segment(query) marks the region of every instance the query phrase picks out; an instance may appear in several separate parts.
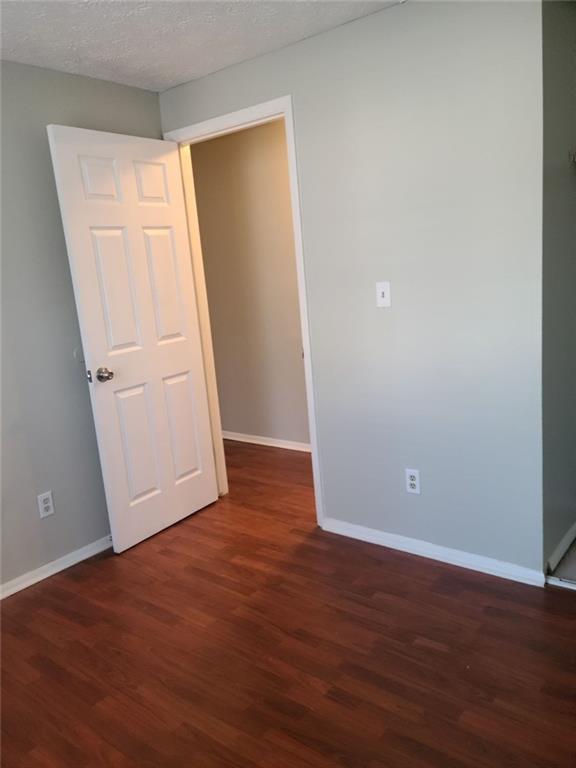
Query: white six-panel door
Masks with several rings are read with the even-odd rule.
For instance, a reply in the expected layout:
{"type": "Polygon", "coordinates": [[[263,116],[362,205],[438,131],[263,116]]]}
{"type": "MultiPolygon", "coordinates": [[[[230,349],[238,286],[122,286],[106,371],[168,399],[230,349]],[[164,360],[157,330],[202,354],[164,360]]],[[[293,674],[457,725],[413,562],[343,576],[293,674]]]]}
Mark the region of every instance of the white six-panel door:
{"type": "Polygon", "coordinates": [[[48,132],[80,324],[86,367],[91,373],[90,391],[115,552],[120,552],[216,500],[217,490],[203,365],[177,143],[51,125],[48,132]],[[104,382],[98,379],[97,369],[109,369],[114,377],[104,382]]]}

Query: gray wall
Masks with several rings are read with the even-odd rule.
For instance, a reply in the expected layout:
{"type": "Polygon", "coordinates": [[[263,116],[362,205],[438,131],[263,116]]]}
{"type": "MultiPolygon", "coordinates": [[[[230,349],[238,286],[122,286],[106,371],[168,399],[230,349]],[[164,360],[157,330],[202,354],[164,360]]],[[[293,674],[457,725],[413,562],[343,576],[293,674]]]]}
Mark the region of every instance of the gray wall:
{"type": "Polygon", "coordinates": [[[7,581],[107,535],[109,528],[87,385],[82,365],[75,361],[72,350],[81,344],[45,126],[52,123],[152,137],[160,137],[157,95],[137,89],[17,64],[3,63],[2,68],[2,413],[2,582],[7,581]],[[56,514],[41,521],[36,504],[36,494],[53,489],[56,514]]]}
{"type": "Polygon", "coordinates": [[[569,160],[568,151],[576,151],[576,3],[545,1],[543,9],[544,119],[543,340],[544,510],[544,556],[546,561],[576,520],[576,298],[576,165],[569,160]]]}
{"type": "Polygon", "coordinates": [[[289,180],[284,124],[278,121],[191,146],[203,254],[223,429],[227,431],[309,443],[307,411],[289,180]]]}
{"type": "Polygon", "coordinates": [[[320,459],[326,512],[330,517],[539,569],[542,565],[541,306],[542,239],[542,64],[541,9],[539,3],[407,3],[161,94],[160,104],[165,131],[287,94],[293,95],[320,459]],[[392,280],[393,308],[375,309],[375,280],[392,280]],[[403,468],[421,469],[422,496],[405,494],[403,468]]]}

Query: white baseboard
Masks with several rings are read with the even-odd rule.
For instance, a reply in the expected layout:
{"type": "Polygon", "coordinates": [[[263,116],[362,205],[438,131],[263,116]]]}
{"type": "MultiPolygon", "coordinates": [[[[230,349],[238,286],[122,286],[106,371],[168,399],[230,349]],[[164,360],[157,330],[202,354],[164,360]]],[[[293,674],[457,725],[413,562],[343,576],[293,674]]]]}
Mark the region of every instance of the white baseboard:
{"type": "Polygon", "coordinates": [[[224,439],[242,442],[281,448],[292,450],[307,452],[311,452],[311,444],[273,438],[261,436],[251,435],[227,431],[223,431],[222,434],[224,439]]]}
{"type": "Polygon", "coordinates": [[[110,535],[91,543],[60,558],[22,575],[5,583],[0,586],[0,600],[37,583],[86,559],[102,552],[110,548],[112,544],[110,535]]]}
{"type": "Polygon", "coordinates": [[[424,541],[361,526],[325,517],[322,524],[324,530],[339,534],[363,541],[373,543],[480,572],[520,582],[543,587],[545,583],[544,573],[508,562],[437,545],[424,541]]]}
{"type": "Polygon", "coordinates": [[[560,587],[565,589],[572,590],[576,591],[576,582],[570,581],[556,577],[552,576],[546,576],[546,584],[553,586],[560,587]]]}
{"type": "Polygon", "coordinates": [[[562,538],[548,560],[547,565],[550,572],[554,571],[572,544],[576,539],[576,521],[569,529],[562,538]]]}

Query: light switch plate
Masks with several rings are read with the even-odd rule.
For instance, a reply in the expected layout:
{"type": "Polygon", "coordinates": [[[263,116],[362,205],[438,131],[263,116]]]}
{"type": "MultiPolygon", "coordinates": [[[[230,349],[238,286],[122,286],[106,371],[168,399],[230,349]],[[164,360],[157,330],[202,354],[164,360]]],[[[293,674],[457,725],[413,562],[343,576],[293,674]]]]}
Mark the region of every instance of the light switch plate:
{"type": "Polygon", "coordinates": [[[376,287],[377,307],[391,307],[391,286],[389,281],[380,281],[376,283],[376,287]]]}

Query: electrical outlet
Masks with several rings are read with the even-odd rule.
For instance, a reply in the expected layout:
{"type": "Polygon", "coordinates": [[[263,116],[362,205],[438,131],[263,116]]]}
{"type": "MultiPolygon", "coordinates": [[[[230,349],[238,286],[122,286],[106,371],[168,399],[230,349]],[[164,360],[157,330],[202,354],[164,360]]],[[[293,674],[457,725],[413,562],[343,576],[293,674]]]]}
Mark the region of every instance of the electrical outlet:
{"type": "Polygon", "coordinates": [[[48,491],[37,496],[37,500],[40,517],[43,518],[53,514],[54,512],[54,504],[53,500],[52,491],[48,491]]]}
{"type": "Polygon", "coordinates": [[[420,486],[420,477],[419,470],[415,469],[411,469],[407,468],[405,470],[406,492],[419,495],[421,493],[420,486]]]}

